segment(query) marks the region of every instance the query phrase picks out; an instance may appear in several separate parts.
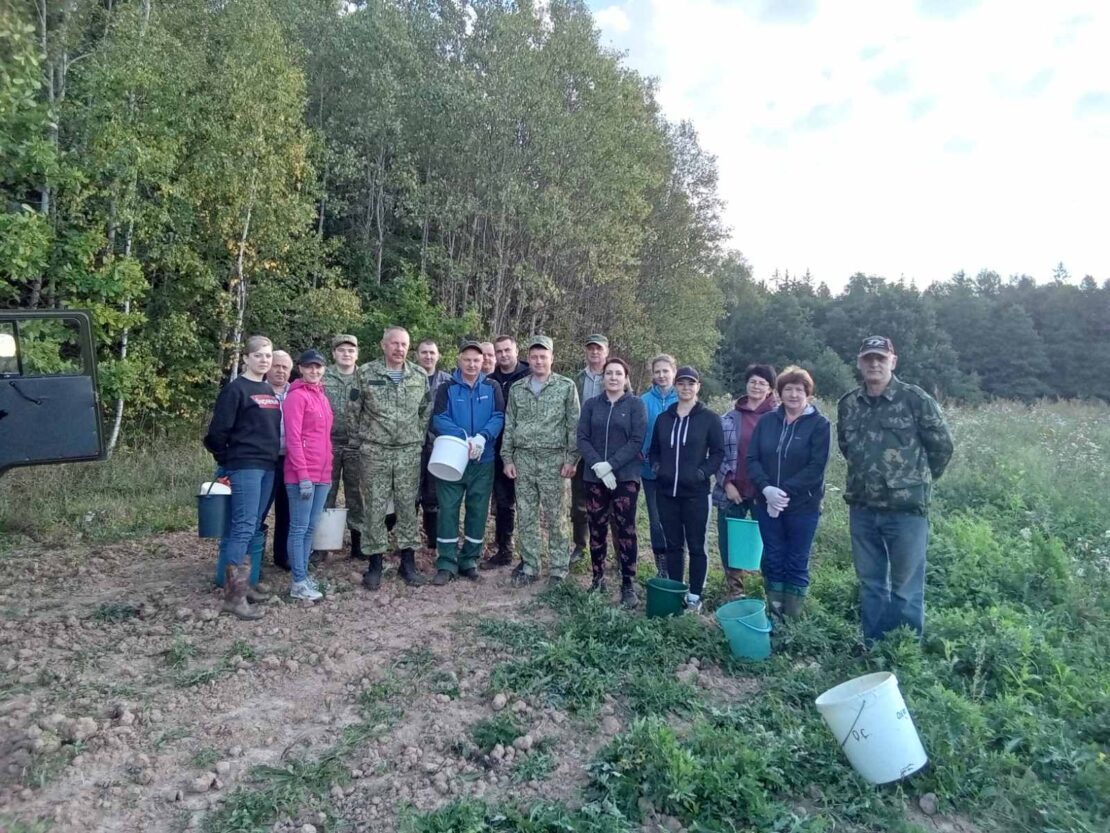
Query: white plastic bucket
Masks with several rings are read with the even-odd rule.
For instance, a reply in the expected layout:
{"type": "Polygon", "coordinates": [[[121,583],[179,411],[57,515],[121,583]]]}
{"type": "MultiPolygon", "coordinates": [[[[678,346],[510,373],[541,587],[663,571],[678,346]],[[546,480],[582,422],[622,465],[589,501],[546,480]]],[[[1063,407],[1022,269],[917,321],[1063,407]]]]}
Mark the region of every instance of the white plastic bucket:
{"type": "Polygon", "coordinates": [[[318,521],[313,536],[312,546],[314,550],[331,551],[342,549],[347,513],[347,508],[336,507],[338,508],[324,509],[318,521]]]}
{"type": "Polygon", "coordinates": [[[863,778],[874,784],[882,784],[902,778],[922,768],[927,763],[927,756],[900,691],[895,675],[889,672],[878,672],[852,679],[826,691],[817,698],[816,706],[853,767],[863,778]]]}
{"type": "Polygon", "coordinates": [[[440,479],[451,482],[459,481],[463,477],[469,458],[469,447],[467,442],[453,436],[441,435],[435,440],[427,468],[430,473],[440,479]]]}

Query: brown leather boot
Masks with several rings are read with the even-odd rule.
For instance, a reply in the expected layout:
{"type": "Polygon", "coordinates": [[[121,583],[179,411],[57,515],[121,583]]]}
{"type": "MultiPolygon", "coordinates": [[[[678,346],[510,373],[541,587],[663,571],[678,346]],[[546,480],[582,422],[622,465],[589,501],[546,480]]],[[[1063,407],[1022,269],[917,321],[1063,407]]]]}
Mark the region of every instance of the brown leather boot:
{"type": "Polygon", "coordinates": [[[261,619],[263,615],[261,611],[254,608],[248,603],[246,596],[249,586],[250,564],[246,565],[227,565],[225,573],[225,599],[221,610],[244,620],[256,620],[261,619]]]}

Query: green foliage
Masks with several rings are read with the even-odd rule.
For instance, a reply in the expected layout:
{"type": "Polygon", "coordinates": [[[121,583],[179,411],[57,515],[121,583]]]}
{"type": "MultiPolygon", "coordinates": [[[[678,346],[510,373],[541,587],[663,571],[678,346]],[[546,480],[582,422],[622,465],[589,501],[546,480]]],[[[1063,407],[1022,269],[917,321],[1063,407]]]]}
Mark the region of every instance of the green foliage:
{"type": "Polygon", "coordinates": [[[510,746],[515,739],[524,734],[525,730],[512,714],[503,711],[493,716],[481,720],[470,727],[470,736],[479,749],[484,753],[489,753],[496,745],[510,746]]]}
{"type": "Polygon", "coordinates": [[[99,622],[108,622],[115,623],[124,621],[138,616],[139,610],[136,606],[124,603],[105,603],[98,606],[93,615],[93,619],[99,622]]]}

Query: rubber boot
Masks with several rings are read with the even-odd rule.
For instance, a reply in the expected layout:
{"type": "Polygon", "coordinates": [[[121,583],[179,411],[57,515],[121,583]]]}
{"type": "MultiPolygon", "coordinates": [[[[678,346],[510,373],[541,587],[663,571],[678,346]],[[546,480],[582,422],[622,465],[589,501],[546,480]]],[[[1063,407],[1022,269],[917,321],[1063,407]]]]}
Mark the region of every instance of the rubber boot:
{"type": "Polygon", "coordinates": [[[426,548],[431,551],[435,551],[436,547],[437,539],[438,509],[430,511],[425,508],[422,513],[423,529],[426,542],[426,548]]]}
{"type": "Polygon", "coordinates": [[[767,615],[782,618],[784,611],[784,592],[780,590],[773,590],[768,587],[765,591],[767,610],[767,615]]]}
{"type": "Polygon", "coordinates": [[[248,602],[253,603],[269,602],[270,596],[259,584],[262,570],[262,562],[267,536],[267,530],[263,529],[252,539],[249,551],[250,559],[250,571],[248,587],[245,596],[248,602]]]}
{"type": "Polygon", "coordinates": [[[785,617],[792,618],[800,616],[804,607],[805,596],[794,592],[784,592],[783,613],[785,617]]]}
{"type": "Polygon", "coordinates": [[[367,556],[362,552],[361,545],[361,534],[358,530],[350,529],[350,558],[358,560],[367,560],[367,556]]]}
{"type": "Polygon", "coordinates": [[[491,556],[479,564],[480,570],[488,570],[506,566],[512,563],[513,554],[511,548],[503,548],[499,546],[495,554],[491,556]]]}
{"type": "Polygon", "coordinates": [[[257,620],[262,618],[262,612],[252,607],[246,599],[246,593],[249,587],[249,565],[227,565],[225,575],[225,599],[221,610],[244,620],[257,620]]]}
{"type": "Polygon", "coordinates": [[[383,557],[382,553],[370,554],[368,560],[368,566],[363,575],[362,582],[363,587],[372,591],[377,591],[380,587],[382,575],[383,557]]]}
{"type": "Polygon", "coordinates": [[[728,596],[732,600],[744,598],[746,594],[745,591],[743,571],[732,568],[725,568],[725,572],[728,596]]]}
{"type": "Polygon", "coordinates": [[[427,581],[426,577],[418,571],[415,562],[415,552],[410,548],[401,550],[401,558],[400,575],[407,586],[414,587],[423,586],[427,581]]]}

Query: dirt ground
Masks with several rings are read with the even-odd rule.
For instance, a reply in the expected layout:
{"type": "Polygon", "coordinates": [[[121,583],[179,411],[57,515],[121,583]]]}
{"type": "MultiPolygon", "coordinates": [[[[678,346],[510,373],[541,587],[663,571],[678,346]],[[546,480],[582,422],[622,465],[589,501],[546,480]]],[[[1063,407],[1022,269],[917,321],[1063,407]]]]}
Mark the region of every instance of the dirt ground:
{"type": "MultiPolygon", "coordinates": [[[[215,546],[186,532],[104,546],[57,550],[23,547],[0,562],[0,821],[51,821],[55,831],[168,831],[197,827],[254,765],[322,755],[340,740],[344,730],[366,719],[358,698],[392,681],[403,690],[381,709],[381,720],[345,761],[351,780],[330,790],[331,805],[353,830],[392,830],[401,805],[430,810],[460,795],[572,798],[585,780],[582,766],[621,724],[615,703],[604,706],[592,726],[549,708],[535,707],[489,690],[488,679],[498,646],[483,644],[472,626],[482,617],[515,618],[544,615],[524,610],[535,591],[509,588],[507,568],[486,575],[484,582],[407,589],[391,569],[376,595],[359,588],[359,563],[337,556],[315,571],[330,589],[322,603],[290,602],[284,593],[267,604],[260,622],[241,622],[217,613],[221,596],[210,585],[215,546]],[[509,778],[513,763],[529,751],[495,749],[496,761],[462,753],[470,725],[502,708],[514,711],[536,746],[555,749],[556,769],[542,781],[518,784],[509,778]]],[[[275,825],[276,830],[331,829],[315,809],[275,825]]],[[[271,567],[265,579],[285,591],[287,575],[271,567]]],[[[433,573],[427,557],[421,569],[433,573]]]]}

